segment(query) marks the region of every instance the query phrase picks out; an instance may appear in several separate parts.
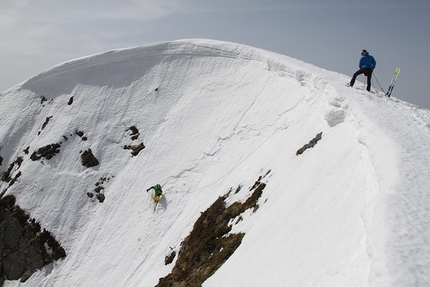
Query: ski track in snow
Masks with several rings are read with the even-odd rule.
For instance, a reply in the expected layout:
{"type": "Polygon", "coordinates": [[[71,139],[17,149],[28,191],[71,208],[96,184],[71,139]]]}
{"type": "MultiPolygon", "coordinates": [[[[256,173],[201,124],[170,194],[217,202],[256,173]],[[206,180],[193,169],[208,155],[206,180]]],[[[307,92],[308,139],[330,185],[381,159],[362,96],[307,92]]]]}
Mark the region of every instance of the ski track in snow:
{"type": "MultiPolygon", "coordinates": [[[[220,196],[240,185],[242,190],[228,199],[229,203],[246,200],[250,187],[258,177],[270,170],[258,211],[243,213],[243,220],[233,226],[232,232],[246,232],[242,244],[223,266],[202,285],[209,286],[423,286],[429,285],[430,199],[429,149],[430,111],[382,95],[344,86],[350,77],[321,69],[295,59],[237,44],[206,40],[184,40],[108,52],[60,64],[1,94],[0,119],[2,171],[20,155],[24,158],[23,165],[12,172],[22,171],[22,176],[6,193],[16,195],[18,204],[53,234],[66,250],[67,257],[38,271],[24,284],[8,280],[4,286],[153,286],[172,270],[173,264],[164,266],[164,257],[172,250],[179,251],[180,243],[189,233],[198,216],[220,196]],[[22,151],[30,146],[30,153],[41,146],[61,141],[61,152],[52,159],[32,162],[22,151]],[[89,147],[100,161],[100,165],[89,169],[80,165],[80,153],[89,147]],[[109,178],[103,184],[106,201],[100,204],[86,196],[102,178],[109,178]],[[164,195],[155,212],[150,193],[144,191],[157,182],[163,185],[164,195]],[[313,148],[296,157],[295,151],[322,131],[322,138],[313,148]],[[145,148],[134,158],[122,146],[144,142],[145,148]],[[127,129],[135,125],[139,130],[139,138],[133,142],[127,129]],[[74,133],[82,130],[89,140],[84,141],[74,133]],[[42,124],[49,117],[49,123],[42,130],[42,124]],[[48,101],[40,102],[43,95],[48,101]]],[[[8,185],[0,181],[1,190],[8,185]]]]}

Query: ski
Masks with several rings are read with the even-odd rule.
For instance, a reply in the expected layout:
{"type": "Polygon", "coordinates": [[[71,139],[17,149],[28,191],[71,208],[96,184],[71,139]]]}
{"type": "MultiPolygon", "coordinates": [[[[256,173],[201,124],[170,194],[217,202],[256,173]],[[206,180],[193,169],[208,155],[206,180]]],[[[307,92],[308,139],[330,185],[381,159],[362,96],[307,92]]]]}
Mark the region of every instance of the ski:
{"type": "Polygon", "coordinates": [[[389,97],[390,97],[395,84],[399,75],[400,71],[400,67],[398,66],[397,66],[394,74],[390,84],[388,88],[388,90],[386,94],[385,95],[389,97]]]}

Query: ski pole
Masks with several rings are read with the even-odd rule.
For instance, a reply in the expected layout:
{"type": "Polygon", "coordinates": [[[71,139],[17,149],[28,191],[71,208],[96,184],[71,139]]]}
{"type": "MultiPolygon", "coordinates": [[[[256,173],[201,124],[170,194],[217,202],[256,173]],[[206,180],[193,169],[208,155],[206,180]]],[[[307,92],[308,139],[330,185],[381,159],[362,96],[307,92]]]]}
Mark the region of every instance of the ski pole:
{"type": "Polygon", "coordinates": [[[376,77],[375,73],[373,73],[373,75],[379,86],[381,90],[381,91],[385,93],[379,82],[376,77]]]}

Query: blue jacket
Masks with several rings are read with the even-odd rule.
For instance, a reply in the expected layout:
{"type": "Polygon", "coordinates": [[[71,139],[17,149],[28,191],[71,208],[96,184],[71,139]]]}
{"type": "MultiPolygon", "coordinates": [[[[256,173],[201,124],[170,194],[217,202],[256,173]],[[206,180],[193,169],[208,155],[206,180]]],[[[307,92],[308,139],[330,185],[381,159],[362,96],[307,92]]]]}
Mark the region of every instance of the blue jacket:
{"type": "Polygon", "coordinates": [[[376,65],[376,62],[373,56],[369,55],[369,53],[367,52],[365,52],[360,59],[359,63],[359,67],[360,69],[364,68],[368,68],[375,69],[376,65]]]}

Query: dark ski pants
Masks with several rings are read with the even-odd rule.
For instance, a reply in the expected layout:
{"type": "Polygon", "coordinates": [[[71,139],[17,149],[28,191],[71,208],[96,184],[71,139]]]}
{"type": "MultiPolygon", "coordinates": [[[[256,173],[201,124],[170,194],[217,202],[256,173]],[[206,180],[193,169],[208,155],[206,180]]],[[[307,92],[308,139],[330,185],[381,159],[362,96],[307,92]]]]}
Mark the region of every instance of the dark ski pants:
{"type": "Polygon", "coordinates": [[[362,68],[355,72],[350,82],[350,84],[351,88],[354,84],[357,76],[361,74],[363,74],[366,76],[367,80],[367,85],[366,90],[369,91],[370,91],[371,85],[371,79],[373,71],[373,69],[369,68],[362,68]]]}

